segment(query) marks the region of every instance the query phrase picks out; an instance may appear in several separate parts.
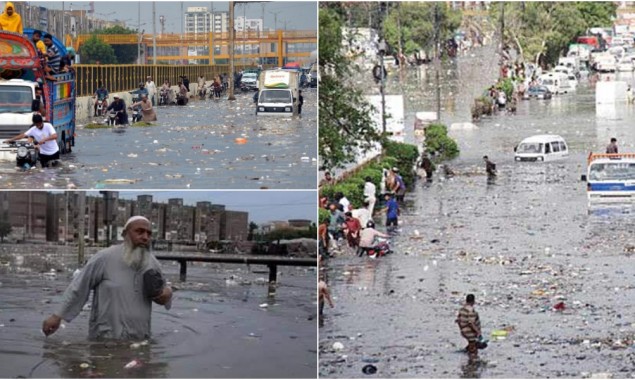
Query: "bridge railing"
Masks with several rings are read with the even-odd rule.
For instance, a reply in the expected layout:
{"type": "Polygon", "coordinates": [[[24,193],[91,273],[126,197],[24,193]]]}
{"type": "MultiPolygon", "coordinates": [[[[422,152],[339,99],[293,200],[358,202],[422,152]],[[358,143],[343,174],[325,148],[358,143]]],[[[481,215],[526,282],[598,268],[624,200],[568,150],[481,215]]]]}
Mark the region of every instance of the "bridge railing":
{"type": "MultiPolygon", "coordinates": [[[[77,74],[77,96],[90,96],[94,94],[100,80],[104,83],[109,92],[116,92],[131,91],[138,88],[139,82],[145,82],[148,75],[152,77],[158,88],[162,85],[164,80],[168,79],[172,85],[176,85],[182,75],[186,75],[191,83],[196,83],[198,76],[202,74],[208,81],[221,74],[229,74],[229,65],[106,65],[87,65],[79,64],[74,66],[77,74]]],[[[235,71],[243,70],[246,66],[235,65],[235,71]]]]}
{"type": "Polygon", "coordinates": [[[177,261],[180,265],[180,281],[185,283],[187,275],[187,261],[199,262],[228,263],[254,265],[266,265],[269,269],[269,282],[273,283],[277,282],[277,266],[317,266],[317,259],[307,258],[267,257],[237,256],[222,255],[220,256],[202,256],[180,255],[155,255],[156,259],[167,261],[177,261]]]}

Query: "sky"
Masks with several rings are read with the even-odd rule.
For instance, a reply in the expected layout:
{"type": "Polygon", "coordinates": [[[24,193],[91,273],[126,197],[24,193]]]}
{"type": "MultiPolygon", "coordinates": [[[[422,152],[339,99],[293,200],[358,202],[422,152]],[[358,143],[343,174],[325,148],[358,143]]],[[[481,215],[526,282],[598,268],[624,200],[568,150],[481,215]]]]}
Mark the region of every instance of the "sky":
{"type": "MultiPolygon", "coordinates": [[[[225,205],[227,210],[240,211],[249,211],[249,220],[259,224],[265,222],[277,220],[304,219],[316,221],[317,217],[317,196],[315,191],[214,191],[180,190],[178,191],[119,191],[119,199],[137,199],[137,195],[153,195],[153,201],[164,202],[171,198],[182,198],[185,205],[195,205],[197,201],[209,201],[213,204],[225,205]]],[[[102,196],[96,191],[87,191],[88,196],[102,196]]]]}
{"type": "MultiPolygon", "coordinates": [[[[283,29],[286,21],[287,30],[317,30],[317,1],[304,2],[284,1],[272,1],[270,2],[260,2],[238,3],[235,7],[235,16],[239,17],[244,15],[248,18],[262,18],[262,11],[264,5],[264,29],[275,28],[274,22],[277,14],[277,29],[283,29]]],[[[95,3],[95,17],[110,20],[126,20],[126,25],[137,30],[139,3],[141,7],[141,29],[145,29],[146,33],[152,33],[152,1],[97,1],[95,3]]],[[[184,12],[190,7],[206,7],[210,9],[213,4],[214,11],[229,11],[229,2],[223,1],[187,1],[183,2],[169,1],[156,1],[156,24],[157,34],[160,30],[159,16],[166,16],[165,33],[180,33],[183,20],[180,16],[182,3],[184,12]]],[[[34,6],[41,6],[53,9],[62,9],[62,2],[66,10],[72,9],[74,10],[89,9],[89,1],[31,1],[30,4],[34,6]]]]}

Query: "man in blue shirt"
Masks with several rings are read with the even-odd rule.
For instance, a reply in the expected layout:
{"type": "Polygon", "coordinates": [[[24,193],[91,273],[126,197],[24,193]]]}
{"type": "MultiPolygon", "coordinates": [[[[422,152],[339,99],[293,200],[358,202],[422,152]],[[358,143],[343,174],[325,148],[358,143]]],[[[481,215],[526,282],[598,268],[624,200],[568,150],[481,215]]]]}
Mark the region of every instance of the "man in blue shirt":
{"type": "Polygon", "coordinates": [[[398,225],[399,205],[395,198],[394,199],[391,193],[385,194],[386,206],[386,227],[397,227],[398,225]]]}

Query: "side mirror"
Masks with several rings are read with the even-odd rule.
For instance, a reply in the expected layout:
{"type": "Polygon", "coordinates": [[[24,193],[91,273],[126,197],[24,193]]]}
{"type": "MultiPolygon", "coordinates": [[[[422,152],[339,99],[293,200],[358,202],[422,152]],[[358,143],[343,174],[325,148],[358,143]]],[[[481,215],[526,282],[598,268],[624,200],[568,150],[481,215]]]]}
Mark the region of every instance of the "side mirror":
{"type": "Polygon", "coordinates": [[[582,176],[581,174],[580,180],[586,182],[587,182],[587,175],[583,174],[582,176]]]}
{"type": "Polygon", "coordinates": [[[516,152],[518,147],[518,145],[516,145],[513,150],[515,151],[513,152],[516,152]]]}

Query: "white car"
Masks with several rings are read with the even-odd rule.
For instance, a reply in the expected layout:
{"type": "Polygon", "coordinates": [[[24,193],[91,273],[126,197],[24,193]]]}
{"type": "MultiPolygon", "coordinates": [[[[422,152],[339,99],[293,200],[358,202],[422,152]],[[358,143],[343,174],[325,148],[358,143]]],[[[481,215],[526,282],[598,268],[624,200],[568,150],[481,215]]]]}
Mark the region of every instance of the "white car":
{"type": "Polygon", "coordinates": [[[624,57],[618,62],[617,66],[617,70],[621,72],[631,72],[633,71],[635,67],[632,60],[628,57],[624,57]]]}
{"type": "Polygon", "coordinates": [[[523,140],[514,148],[515,154],[515,161],[551,161],[566,158],[569,154],[568,147],[565,141],[561,136],[555,135],[535,135],[523,140]]]}

